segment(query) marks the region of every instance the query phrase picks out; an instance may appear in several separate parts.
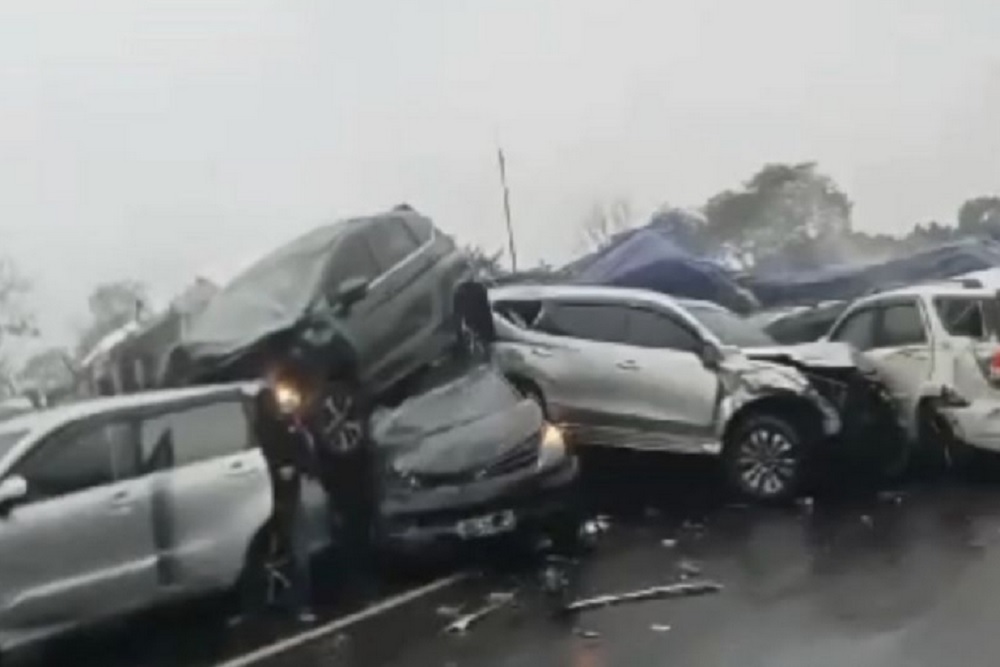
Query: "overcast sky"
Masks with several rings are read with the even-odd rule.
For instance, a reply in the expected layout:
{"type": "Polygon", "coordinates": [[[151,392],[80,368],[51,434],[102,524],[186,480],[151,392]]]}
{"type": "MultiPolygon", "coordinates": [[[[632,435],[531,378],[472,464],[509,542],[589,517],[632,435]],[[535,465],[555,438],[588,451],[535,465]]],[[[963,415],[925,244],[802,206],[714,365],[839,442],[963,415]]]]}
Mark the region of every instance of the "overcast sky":
{"type": "Polygon", "coordinates": [[[765,161],[815,160],[854,198],[856,227],[898,232],[923,219],[951,220],[964,198],[1000,190],[1000,3],[989,0],[753,0],[390,0],[3,0],[0,14],[0,251],[12,255],[36,283],[35,300],[48,339],[65,342],[83,319],[87,292],[97,282],[123,278],[143,279],[161,298],[181,288],[200,271],[223,275],[289,237],[329,218],[378,210],[406,200],[462,239],[499,248],[504,239],[495,150],[498,139],[506,149],[517,238],[525,260],[566,260],[576,249],[578,219],[597,200],[622,194],[643,211],[665,201],[690,206],[745,179],[765,161]]]}

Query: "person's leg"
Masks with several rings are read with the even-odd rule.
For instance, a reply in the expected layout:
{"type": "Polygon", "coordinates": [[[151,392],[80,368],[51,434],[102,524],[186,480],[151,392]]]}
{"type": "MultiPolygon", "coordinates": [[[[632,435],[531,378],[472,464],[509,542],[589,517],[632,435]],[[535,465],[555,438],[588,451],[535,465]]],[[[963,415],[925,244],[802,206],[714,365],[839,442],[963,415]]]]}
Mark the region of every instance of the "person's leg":
{"type": "Polygon", "coordinates": [[[293,613],[297,615],[300,620],[310,622],[316,618],[311,610],[312,582],[310,564],[310,539],[308,522],[300,502],[294,513],[291,517],[292,521],[290,528],[289,577],[290,587],[288,593],[289,605],[293,613]]]}

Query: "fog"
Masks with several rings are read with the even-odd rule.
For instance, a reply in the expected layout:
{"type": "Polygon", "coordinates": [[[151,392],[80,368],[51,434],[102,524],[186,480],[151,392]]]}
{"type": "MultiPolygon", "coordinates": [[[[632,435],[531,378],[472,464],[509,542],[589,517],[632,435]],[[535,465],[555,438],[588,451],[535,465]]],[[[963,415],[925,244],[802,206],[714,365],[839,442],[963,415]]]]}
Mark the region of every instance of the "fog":
{"type": "Polygon", "coordinates": [[[163,300],[201,273],[221,279],[275,244],[325,220],[409,202],[465,241],[499,249],[505,240],[495,152],[500,142],[507,155],[515,229],[521,261],[564,261],[576,252],[579,220],[596,200],[624,195],[642,212],[664,203],[694,207],[721,189],[738,185],[765,162],[814,160],[853,198],[855,227],[896,233],[926,219],[951,222],[964,198],[1000,190],[1000,5],[986,1],[844,0],[819,4],[792,0],[709,0],[670,2],[571,0],[400,0],[364,2],[265,0],[5,0],[0,8],[0,251],[11,255],[36,284],[33,299],[47,341],[70,342],[94,283],[122,278],[143,280],[163,300]]]}

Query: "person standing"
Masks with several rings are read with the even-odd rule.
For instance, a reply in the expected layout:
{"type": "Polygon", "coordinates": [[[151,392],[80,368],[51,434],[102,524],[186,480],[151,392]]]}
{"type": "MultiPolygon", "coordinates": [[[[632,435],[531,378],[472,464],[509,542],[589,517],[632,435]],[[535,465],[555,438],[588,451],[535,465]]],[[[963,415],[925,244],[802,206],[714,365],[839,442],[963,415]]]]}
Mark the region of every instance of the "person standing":
{"type": "MultiPolygon", "coordinates": [[[[299,622],[312,623],[317,620],[311,606],[312,584],[310,572],[309,531],[302,500],[303,481],[306,476],[314,477],[315,464],[310,436],[293,418],[282,413],[278,406],[274,390],[268,387],[257,394],[255,417],[255,432],[266,462],[271,484],[273,503],[272,515],[260,556],[250,567],[256,569],[251,575],[253,580],[262,583],[265,589],[279,589],[286,607],[293,613],[299,622]],[[284,586],[274,586],[273,578],[282,577],[284,586]]],[[[260,595],[254,584],[246,586],[241,615],[235,619],[237,623],[258,604],[247,596],[260,595]]]]}

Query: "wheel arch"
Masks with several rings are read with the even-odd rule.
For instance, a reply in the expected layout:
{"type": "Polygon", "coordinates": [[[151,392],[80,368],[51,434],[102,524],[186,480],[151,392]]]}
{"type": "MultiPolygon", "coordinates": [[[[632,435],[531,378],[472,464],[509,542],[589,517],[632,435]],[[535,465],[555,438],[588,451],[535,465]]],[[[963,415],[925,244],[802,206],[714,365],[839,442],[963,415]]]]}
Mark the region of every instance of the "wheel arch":
{"type": "Polygon", "coordinates": [[[773,393],[756,398],[742,405],[730,418],[723,432],[722,439],[723,446],[727,445],[745,421],[755,415],[768,415],[784,419],[804,431],[803,435],[811,443],[822,437],[824,415],[816,404],[807,398],[797,394],[783,391],[773,393]]]}

